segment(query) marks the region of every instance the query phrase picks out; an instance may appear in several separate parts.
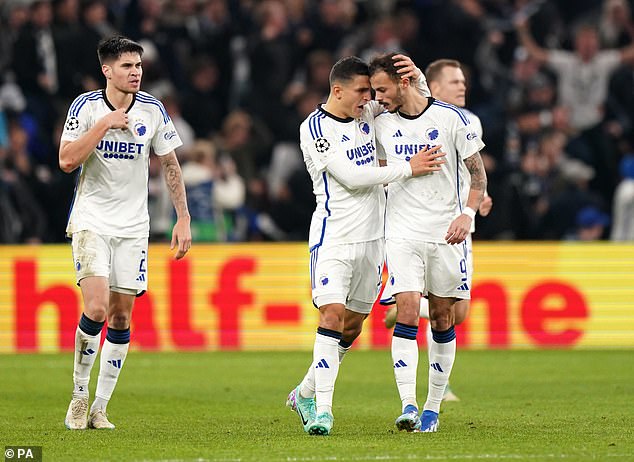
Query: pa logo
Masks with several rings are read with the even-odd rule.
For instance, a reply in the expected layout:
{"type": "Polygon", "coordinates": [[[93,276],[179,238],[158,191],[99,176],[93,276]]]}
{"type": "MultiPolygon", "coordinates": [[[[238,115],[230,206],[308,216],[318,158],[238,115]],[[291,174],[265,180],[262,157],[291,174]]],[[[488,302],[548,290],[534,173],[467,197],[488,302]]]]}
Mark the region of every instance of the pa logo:
{"type": "Polygon", "coordinates": [[[323,138],[318,138],[315,142],[315,147],[318,153],[323,153],[329,150],[330,146],[330,144],[327,139],[323,138]]]}
{"type": "Polygon", "coordinates": [[[65,126],[66,130],[73,131],[79,128],[79,121],[76,117],[72,116],[67,119],[65,126]]]}

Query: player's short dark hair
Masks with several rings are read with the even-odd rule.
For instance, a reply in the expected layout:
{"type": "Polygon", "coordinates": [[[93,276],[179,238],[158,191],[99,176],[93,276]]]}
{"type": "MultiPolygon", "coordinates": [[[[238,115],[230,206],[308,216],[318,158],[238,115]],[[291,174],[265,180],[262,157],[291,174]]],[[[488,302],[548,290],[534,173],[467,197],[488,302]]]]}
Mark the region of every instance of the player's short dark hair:
{"type": "Polygon", "coordinates": [[[101,64],[119,59],[123,53],[138,53],[141,57],[143,54],[143,47],[138,43],[123,36],[114,36],[101,40],[98,45],[97,50],[98,57],[101,64]]]}
{"type": "Polygon", "coordinates": [[[398,54],[393,52],[388,54],[380,55],[376,57],[371,61],[369,65],[370,75],[372,76],[380,72],[384,72],[395,82],[400,82],[402,78],[398,72],[393,57],[398,54]]]}
{"type": "Polygon", "coordinates": [[[451,59],[439,59],[434,61],[428,65],[425,71],[425,75],[428,82],[434,81],[438,81],[442,72],[445,67],[452,67],[462,69],[461,63],[459,61],[451,59]]]}
{"type": "Polygon", "coordinates": [[[329,77],[329,82],[331,86],[336,82],[347,82],[360,75],[369,76],[369,72],[367,63],[355,56],[343,58],[336,62],[332,68],[329,77]]]}

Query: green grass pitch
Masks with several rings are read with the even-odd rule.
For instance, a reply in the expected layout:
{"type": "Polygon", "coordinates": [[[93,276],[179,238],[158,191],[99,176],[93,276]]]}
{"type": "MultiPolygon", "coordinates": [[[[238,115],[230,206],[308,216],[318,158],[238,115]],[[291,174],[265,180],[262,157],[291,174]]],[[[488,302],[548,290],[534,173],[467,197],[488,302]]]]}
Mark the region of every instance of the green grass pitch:
{"type": "MultiPolygon", "coordinates": [[[[108,410],[116,431],[67,431],[62,424],[71,392],[72,354],[0,355],[0,443],[7,445],[42,445],[44,461],[289,461],[634,461],[634,352],[630,350],[554,350],[546,351],[459,351],[452,378],[452,387],[462,401],[443,405],[438,434],[399,434],[392,423],[401,411],[388,351],[351,351],[341,367],[335,393],[335,425],[329,437],[313,437],[303,433],[298,416],[284,407],[286,395],[301,379],[310,361],[311,352],[150,353],[130,353],[108,410]]],[[[419,395],[421,406],[426,392],[426,367],[419,367],[419,395]]],[[[95,366],[90,390],[94,393],[97,370],[95,366]]]]}

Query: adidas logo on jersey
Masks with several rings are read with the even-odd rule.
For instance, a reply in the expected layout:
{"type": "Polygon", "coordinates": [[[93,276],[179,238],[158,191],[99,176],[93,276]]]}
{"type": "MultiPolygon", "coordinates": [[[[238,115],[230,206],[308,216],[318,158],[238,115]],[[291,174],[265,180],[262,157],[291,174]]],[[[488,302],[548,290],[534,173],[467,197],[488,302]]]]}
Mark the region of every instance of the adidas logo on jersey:
{"type": "Polygon", "coordinates": [[[396,131],[392,136],[393,137],[401,137],[403,136],[400,130],[400,129],[396,131]]]}
{"type": "Polygon", "coordinates": [[[341,142],[345,142],[350,140],[350,138],[346,135],[344,134],[341,140],[341,142]]]}

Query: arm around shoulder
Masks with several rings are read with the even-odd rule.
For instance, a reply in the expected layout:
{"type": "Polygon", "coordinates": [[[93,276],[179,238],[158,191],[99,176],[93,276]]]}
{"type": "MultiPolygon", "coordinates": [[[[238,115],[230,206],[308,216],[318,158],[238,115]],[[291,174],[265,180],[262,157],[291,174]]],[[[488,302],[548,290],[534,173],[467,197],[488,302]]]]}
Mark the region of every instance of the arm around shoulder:
{"type": "Polygon", "coordinates": [[[388,165],[384,167],[379,166],[352,168],[347,164],[335,161],[328,164],[326,168],[337,180],[345,186],[351,189],[355,189],[390,183],[402,179],[412,176],[412,170],[409,163],[405,163],[396,165],[388,165]]]}

